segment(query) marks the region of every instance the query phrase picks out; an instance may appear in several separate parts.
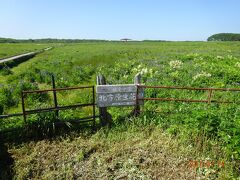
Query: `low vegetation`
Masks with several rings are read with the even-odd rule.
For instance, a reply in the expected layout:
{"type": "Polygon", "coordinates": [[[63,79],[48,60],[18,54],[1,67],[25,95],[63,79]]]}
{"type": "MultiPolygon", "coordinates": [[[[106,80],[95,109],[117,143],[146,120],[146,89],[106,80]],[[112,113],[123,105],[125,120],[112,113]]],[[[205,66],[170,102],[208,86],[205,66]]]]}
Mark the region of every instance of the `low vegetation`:
{"type": "MultiPolygon", "coordinates": [[[[102,129],[96,133],[92,133],[85,135],[79,134],[48,140],[24,143],[20,145],[8,144],[10,150],[15,160],[14,169],[17,177],[30,178],[50,178],[54,177],[65,178],[84,177],[91,179],[95,178],[114,177],[156,178],[160,176],[171,177],[179,177],[191,179],[195,176],[215,178],[233,178],[239,176],[240,140],[240,112],[238,101],[240,96],[240,92],[214,92],[213,99],[226,100],[236,102],[232,104],[177,103],[173,102],[145,102],[141,116],[135,119],[128,118],[132,108],[109,108],[114,123],[111,129],[102,129]],[[190,160],[224,162],[224,168],[218,166],[204,167],[197,167],[189,170],[187,164],[190,160]],[[26,169],[22,170],[23,165],[26,169]]],[[[74,86],[96,84],[96,76],[100,73],[106,76],[108,84],[125,84],[133,82],[133,77],[139,72],[142,76],[142,83],[148,85],[163,85],[201,87],[232,88],[239,88],[240,82],[240,43],[235,42],[123,42],[104,42],[96,43],[63,44],[11,69],[11,74],[0,74],[1,91],[0,98],[0,112],[4,114],[16,112],[21,112],[20,91],[34,89],[43,89],[51,87],[51,74],[56,77],[57,87],[74,86]]],[[[186,91],[168,90],[145,90],[146,97],[161,97],[207,99],[207,92],[200,91],[193,93],[186,91]]],[[[28,107],[33,108],[41,106],[49,106],[52,99],[51,95],[29,97],[28,107]]],[[[77,101],[88,101],[84,94],[73,93],[59,93],[60,102],[70,104],[77,101]]],[[[10,128],[23,127],[22,117],[2,120],[0,124],[0,129],[4,130],[10,128]]],[[[28,121],[32,123],[39,121],[52,121],[51,116],[47,114],[36,117],[29,117],[28,121]]],[[[69,118],[73,112],[61,112],[62,121],[69,118]]],[[[90,109],[83,109],[84,113],[89,113],[90,109]]]]}
{"type": "Polygon", "coordinates": [[[30,52],[34,52],[45,48],[49,47],[49,44],[29,44],[17,43],[19,44],[0,43],[0,59],[6,58],[9,57],[16,55],[22,54],[30,52]]]}
{"type": "Polygon", "coordinates": [[[194,147],[192,144],[186,145],[186,142],[181,141],[181,135],[173,137],[164,131],[153,121],[144,121],[140,119],[126,119],[125,123],[119,124],[110,129],[102,129],[93,135],[86,133],[80,135],[74,134],[52,140],[45,140],[24,144],[19,147],[14,147],[10,150],[15,161],[14,171],[16,176],[20,179],[32,178],[37,179],[133,179],[189,179],[205,178],[212,179],[218,178],[223,179],[233,177],[231,163],[225,162],[224,154],[217,145],[211,146],[211,142],[203,141],[199,136],[194,147]],[[206,149],[202,149],[202,141],[203,147],[212,149],[206,155],[206,149]]]}

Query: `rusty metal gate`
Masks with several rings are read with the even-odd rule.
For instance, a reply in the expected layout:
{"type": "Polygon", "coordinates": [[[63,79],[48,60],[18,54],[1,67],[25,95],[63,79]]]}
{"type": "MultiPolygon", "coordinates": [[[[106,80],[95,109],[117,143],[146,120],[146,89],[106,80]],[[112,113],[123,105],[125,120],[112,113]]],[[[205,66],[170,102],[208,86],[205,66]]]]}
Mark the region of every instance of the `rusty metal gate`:
{"type": "MultiPolygon", "coordinates": [[[[95,105],[96,107],[95,98],[95,87],[93,86],[79,86],[81,87],[76,87],[60,88],[43,90],[25,91],[22,92],[22,114],[24,121],[25,124],[27,124],[27,115],[45,112],[49,112],[54,111],[55,113],[56,120],[59,120],[59,111],[62,110],[73,109],[83,107],[92,107],[92,116],[84,117],[79,118],[74,120],[76,123],[76,121],[83,122],[93,121],[93,125],[95,126],[96,114],[95,105]],[[56,93],[60,91],[80,90],[82,90],[83,89],[91,89],[92,98],[92,102],[90,103],[77,104],[65,106],[59,106],[58,104],[57,95],[56,93]],[[26,110],[25,103],[25,98],[26,98],[28,94],[39,93],[45,93],[48,92],[53,92],[53,95],[54,107],[44,108],[30,110],[26,110]]],[[[61,121],[57,121],[56,123],[61,123],[61,121]]]]}
{"type": "MultiPolygon", "coordinates": [[[[54,123],[57,124],[62,124],[66,122],[74,123],[91,122],[92,122],[94,127],[96,124],[96,120],[99,116],[96,115],[96,111],[95,92],[95,87],[93,86],[85,86],[73,87],[59,88],[55,88],[55,82],[53,77],[53,87],[52,89],[40,90],[22,91],[21,97],[22,111],[21,113],[9,114],[4,115],[0,115],[0,119],[9,118],[11,117],[22,116],[24,121],[24,125],[28,125],[28,121],[27,119],[28,115],[41,113],[48,112],[54,112],[55,116],[55,119],[54,123]],[[57,92],[63,91],[80,90],[80,91],[85,89],[87,89],[90,91],[91,95],[91,102],[87,103],[81,103],[69,105],[60,106],[58,103],[57,92]],[[47,92],[52,92],[53,98],[53,104],[55,104],[51,107],[45,108],[39,108],[27,110],[26,107],[27,109],[25,102],[26,99],[29,94],[38,94],[49,93],[47,92]],[[81,108],[83,107],[92,107],[92,113],[90,116],[80,117],[79,118],[70,120],[62,121],[59,118],[59,111],[66,110],[81,108]]],[[[8,130],[11,131],[11,129],[8,130]]]]}

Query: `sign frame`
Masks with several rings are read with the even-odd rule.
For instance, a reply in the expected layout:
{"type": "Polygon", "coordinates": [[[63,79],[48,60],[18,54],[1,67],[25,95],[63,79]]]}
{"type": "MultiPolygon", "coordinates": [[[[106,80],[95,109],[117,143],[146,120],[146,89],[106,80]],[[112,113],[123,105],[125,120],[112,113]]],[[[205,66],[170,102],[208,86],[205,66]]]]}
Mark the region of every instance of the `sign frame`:
{"type": "Polygon", "coordinates": [[[137,91],[138,93],[138,98],[142,98],[145,96],[144,95],[143,91],[136,90],[138,89],[138,88],[136,84],[123,84],[119,85],[97,85],[96,91],[97,93],[97,103],[98,107],[104,107],[123,106],[130,106],[143,105],[143,101],[142,100],[137,103],[137,91]]]}

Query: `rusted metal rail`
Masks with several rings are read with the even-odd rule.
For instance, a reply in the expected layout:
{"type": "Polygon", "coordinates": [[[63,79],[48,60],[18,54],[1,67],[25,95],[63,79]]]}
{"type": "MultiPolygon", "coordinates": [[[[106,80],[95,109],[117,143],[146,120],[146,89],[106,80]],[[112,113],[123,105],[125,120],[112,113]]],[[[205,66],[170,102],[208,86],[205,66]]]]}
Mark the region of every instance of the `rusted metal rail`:
{"type": "Polygon", "coordinates": [[[71,87],[61,88],[57,88],[42,90],[37,90],[23,91],[23,93],[28,93],[26,94],[35,93],[43,93],[47,92],[60,91],[70,90],[85,89],[92,88],[95,86],[81,86],[77,87],[71,87]]]}
{"type": "Polygon", "coordinates": [[[55,112],[56,117],[55,117],[57,121],[54,123],[59,124],[64,123],[64,121],[59,121],[59,111],[62,110],[74,109],[84,107],[92,107],[92,114],[91,116],[83,117],[76,119],[72,120],[68,120],[68,122],[77,122],[81,121],[82,122],[86,122],[93,121],[93,125],[95,126],[96,122],[95,123],[96,119],[100,116],[96,116],[96,110],[95,105],[96,107],[95,98],[95,87],[93,86],[87,86],[73,87],[59,88],[55,88],[55,82],[53,77],[53,89],[39,90],[37,90],[23,91],[21,96],[22,102],[22,113],[3,115],[0,116],[0,119],[14,117],[19,116],[23,116],[24,123],[27,124],[27,116],[31,114],[34,114],[48,112],[55,112]],[[57,102],[57,92],[60,91],[77,90],[81,90],[84,89],[91,89],[92,98],[92,102],[88,103],[70,105],[66,106],[59,106],[57,102]],[[54,107],[44,108],[34,109],[30,110],[26,110],[25,99],[26,98],[28,94],[41,93],[46,93],[49,92],[53,92],[53,95],[54,107]]]}
{"type": "Polygon", "coordinates": [[[1,115],[0,114],[0,119],[8,118],[13,117],[19,116],[23,116],[23,113],[17,113],[13,114],[1,115]]]}
{"type": "MultiPolygon", "coordinates": [[[[52,78],[52,82],[53,88],[51,89],[41,90],[37,90],[23,91],[21,96],[22,100],[22,113],[11,114],[5,115],[0,115],[0,119],[5,118],[20,116],[23,116],[24,121],[27,125],[27,116],[31,114],[41,113],[46,112],[55,112],[55,119],[59,120],[59,111],[63,110],[80,108],[83,107],[92,107],[92,116],[90,116],[91,121],[92,119],[94,126],[96,122],[96,118],[100,116],[96,116],[96,112],[95,91],[95,87],[93,86],[68,87],[64,88],[56,88],[55,86],[55,82],[54,78],[52,78]],[[83,104],[77,104],[65,106],[60,106],[58,105],[57,96],[57,92],[62,91],[74,90],[78,90],[80,89],[91,89],[92,97],[92,102],[83,104]],[[30,110],[26,110],[25,103],[25,99],[28,94],[39,93],[48,93],[46,92],[51,92],[53,93],[53,97],[54,105],[53,107],[37,109],[30,110]]],[[[214,91],[236,92],[240,92],[240,88],[200,88],[188,87],[166,86],[153,86],[137,85],[137,91],[136,106],[139,106],[141,101],[173,101],[177,102],[200,103],[209,103],[207,104],[216,103],[240,103],[240,102],[226,101],[217,100],[213,99],[213,95],[214,91]],[[145,89],[168,89],[179,90],[202,91],[207,91],[208,93],[206,99],[193,99],[171,98],[152,98],[139,96],[139,93],[143,91],[145,89]]],[[[79,119],[83,120],[88,120],[89,118],[89,117],[81,118],[79,119]]],[[[62,122],[58,121],[57,120],[57,124],[62,122]]]]}
{"type": "MultiPolygon", "coordinates": [[[[95,105],[96,105],[95,103],[94,86],[81,86],[79,87],[74,87],[62,88],[58,88],[43,90],[27,91],[23,91],[22,94],[22,107],[24,122],[27,123],[27,115],[32,114],[44,112],[49,112],[54,111],[56,116],[56,120],[60,119],[59,118],[59,111],[62,110],[73,109],[83,107],[92,106],[93,108],[92,116],[91,116],[94,122],[93,122],[95,126],[95,105]],[[82,89],[91,89],[92,97],[92,103],[78,104],[66,106],[58,106],[57,100],[57,96],[56,92],[60,91],[73,90],[78,90],[82,89]],[[47,108],[43,108],[31,110],[26,110],[25,107],[25,100],[24,100],[27,95],[27,94],[38,93],[45,93],[47,92],[53,92],[54,107],[47,108]]],[[[55,87],[55,82],[53,77],[53,87],[55,87]]],[[[88,117],[84,118],[81,118],[81,120],[88,119],[90,118],[88,117]]]]}
{"type": "MultiPolygon", "coordinates": [[[[187,99],[169,98],[139,98],[137,95],[137,101],[141,100],[146,101],[168,101],[185,102],[191,102],[210,103],[240,103],[240,102],[224,101],[213,100],[212,98],[214,90],[215,91],[228,91],[232,92],[236,91],[240,92],[240,88],[202,88],[186,87],[168,86],[153,86],[137,85],[138,89],[167,89],[183,90],[200,91],[208,91],[208,95],[207,99],[203,100],[191,99],[187,99]]],[[[140,90],[136,91],[138,92],[140,90]]],[[[138,102],[137,103],[138,105],[138,102]]]]}
{"type": "Polygon", "coordinates": [[[202,88],[186,87],[170,86],[152,86],[142,85],[138,85],[139,88],[148,88],[163,89],[177,89],[192,90],[203,90],[207,91],[205,90],[221,91],[240,91],[240,88],[202,88]]]}

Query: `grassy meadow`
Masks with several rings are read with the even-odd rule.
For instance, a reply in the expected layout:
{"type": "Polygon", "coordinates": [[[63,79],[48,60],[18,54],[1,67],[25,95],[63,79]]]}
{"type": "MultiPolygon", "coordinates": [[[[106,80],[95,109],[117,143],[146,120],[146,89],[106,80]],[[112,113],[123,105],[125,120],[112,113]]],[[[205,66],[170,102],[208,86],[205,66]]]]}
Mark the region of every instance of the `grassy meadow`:
{"type": "MultiPolygon", "coordinates": [[[[103,128],[95,133],[91,133],[87,130],[78,134],[63,135],[52,140],[31,141],[16,145],[11,143],[7,144],[15,161],[13,167],[16,177],[20,179],[30,178],[35,179],[49,178],[62,179],[68,178],[72,179],[77,178],[89,179],[102,178],[156,179],[160,177],[167,177],[184,179],[203,178],[216,179],[230,179],[237,178],[240,174],[240,108],[239,104],[240,92],[214,92],[213,99],[236,102],[231,104],[219,104],[168,102],[145,102],[141,115],[137,118],[129,117],[132,107],[114,108],[108,108],[113,118],[113,125],[111,129],[103,128]],[[215,162],[215,165],[198,165],[193,168],[188,166],[191,160],[209,162],[215,162]],[[218,162],[224,162],[224,167],[219,166],[218,162]]],[[[8,73],[0,73],[0,114],[4,114],[21,112],[21,101],[20,95],[22,90],[44,89],[51,88],[51,75],[55,75],[57,87],[62,87],[88,85],[96,85],[96,75],[103,74],[106,78],[108,84],[126,84],[133,83],[134,76],[139,72],[142,77],[142,83],[146,85],[154,85],[200,87],[229,88],[240,88],[240,42],[234,42],[99,42],[94,43],[73,43],[51,44],[54,48],[38,55],[32,59],[10,69],[8,73]]],[[[208,92],[199,91],[195,92],[174,90],[158,90],[148,89],[144,92],[146,97],[207,99],[208,92]]],[[[0,44],[0,58],[50,46],[45,44],[0,44]]],[[[58,94],[60,105],[66,105],[81,102],[89,102],[91,96],[77,91],[71,92],[62,92],[58,94]]],[[[28,109],[52,106],[52,95],[48,94],[28,96],[27,103],[28,109]]],[[[22,117],[1,119],[0,130],[24,127],[22,117]]],[[[63,121],[73,117],[77,117],[91,114],[91,108],[85,108],[77,111],[68,111],[60,112],[60,116],[63,121]]],[[[51,113],[30,116],[27,120],[31,123],[46,121],[52,121],[51,113]]]]}
{"type": "Polygon", "coordinates": [[[24,43],[18,43],[14,44],[10,43],[3,43],[5,44],[0,44],[0,59],[6,58],[9,57],[16,55],[22,54],[24,53],[31,52],[43,49],[49,47],[49,44],[40,44],[24,43]]]}

